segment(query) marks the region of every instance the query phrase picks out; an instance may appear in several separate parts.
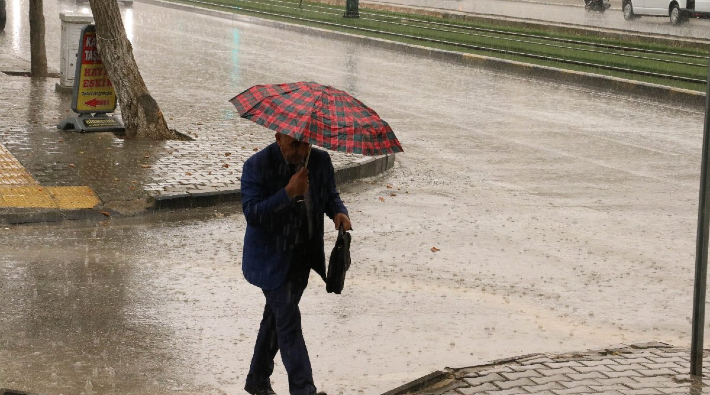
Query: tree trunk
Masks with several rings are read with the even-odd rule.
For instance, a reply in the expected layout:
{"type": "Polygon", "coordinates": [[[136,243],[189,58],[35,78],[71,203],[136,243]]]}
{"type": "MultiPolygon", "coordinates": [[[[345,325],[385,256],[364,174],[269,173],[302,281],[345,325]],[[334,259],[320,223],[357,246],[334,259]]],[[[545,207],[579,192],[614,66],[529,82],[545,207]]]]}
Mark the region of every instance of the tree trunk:
{"type": "Polygon", "coordinates": [[[183,139],[174,131],[169,129],[162,113],[157,103],[150,94],[139,71],[132,52],[132,46],[126,35],[117,1],[95,0],[89,0],[95,22],[97,42],[97,48],[117,95],[125,128],[127,137],[141,136],[159,140],[172,139],[183,139]]]}
{"type": "Polygon", "coordinates": [[[45,22],[43,12],[43,0],[29,0],[29,7],[30,42],[31,58],[31,73],[32,77],[44,78],[48,76],[46,51],[45,42],[45,22]]]}

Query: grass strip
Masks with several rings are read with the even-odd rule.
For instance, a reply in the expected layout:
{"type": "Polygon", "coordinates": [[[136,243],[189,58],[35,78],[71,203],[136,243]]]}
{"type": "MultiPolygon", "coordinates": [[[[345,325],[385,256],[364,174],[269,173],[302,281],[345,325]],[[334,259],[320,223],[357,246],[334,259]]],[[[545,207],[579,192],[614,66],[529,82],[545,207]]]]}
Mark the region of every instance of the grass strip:
{"type": "Polygon", "coordinates": [[[659,43],[604,38],[596,35],[577,35],[560,33],[539,28],[524,28],[420,15],[360,9],[360,18],[343,18],[344,6],[331,6],[320,3],[292,0],[169,0],[174,2],[309,26],[458,52],[475,54],[532,64],[591,73],[704,92],[707,75],[707,52],[698,49],[675,47],[659,43]],[[639,75],[625,70],[633,70],[698,80],[698,82],[680,81],[660,76],[639,75]],[[625,49],[607,49],[594,47],[599,44],[621,46],[625,49]],[[659,54],[650,54],[644,51],[663,52],[659,54]],[[617,68],[610,71],[601,67],[617,68]],[[560,42],[560,40],[573,40],[574,42],[560,42]],[[513,36],[509,34],[523,35],[527,37],[513,36]],[[665,63],[669,60],[681,63],[665,63]],[[553,59],[539,59],[546,56],[553,59]]]}

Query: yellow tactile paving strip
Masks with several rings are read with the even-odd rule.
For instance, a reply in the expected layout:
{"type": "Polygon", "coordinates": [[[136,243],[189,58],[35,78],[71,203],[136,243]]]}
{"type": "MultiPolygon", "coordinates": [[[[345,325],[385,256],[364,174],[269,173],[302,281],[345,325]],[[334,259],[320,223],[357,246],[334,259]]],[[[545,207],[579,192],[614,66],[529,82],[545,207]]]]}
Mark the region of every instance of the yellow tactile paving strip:
{"type": "Polygon", "coordinates": [[[72,209],[93,208],[101,202],[91,188],[85,186],[43,187],[32,177],[20,163],[5,147],[0,144],[0,208],[43,208],[72,209]]]}
{"type": "Polygon", "coordinates": [[[57,204],[57,207],[61,209],[70,209],[93,208],[101,202],[91,188],[87,186],[66,186],[64,187],[47,187],[49,193],[57,204]]]}
{"type": "Polygon", "coordinates": [[[0,145],[0,185],[38,185],[38,183],[25,169],[19,162],[4,146],[0,145]]]}

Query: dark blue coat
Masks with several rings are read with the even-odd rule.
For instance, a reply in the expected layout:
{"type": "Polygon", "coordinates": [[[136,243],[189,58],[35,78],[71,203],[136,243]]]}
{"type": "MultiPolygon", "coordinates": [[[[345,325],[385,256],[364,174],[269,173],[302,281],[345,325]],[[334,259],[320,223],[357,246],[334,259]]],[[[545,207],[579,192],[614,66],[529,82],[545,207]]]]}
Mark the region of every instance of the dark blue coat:
{"type": "MultiPolygon", "coordinates": [[[[273,143],[255,154],[245,162],[241,179],[242,208],[247,221],[247,227],[244,240],[242,268],[245,278],[252,284],[266,290],[276,289],[284,280],[290,266],[296,235],[296,229],[302,219],[297,210],[297,204],[288,197],[285,188],[291,178],[291,173],[277,144],[273,143]]],[[[312,148],[308,166],[309,173],[311,208],[310,216],[313,224],[313,236],[307,245],[312,268],[325,278],[325,258],[323,238],[325,213],[332,219],[338,213],[348,214],[336,188],[333,165],[327,152],[312,148]]]]}

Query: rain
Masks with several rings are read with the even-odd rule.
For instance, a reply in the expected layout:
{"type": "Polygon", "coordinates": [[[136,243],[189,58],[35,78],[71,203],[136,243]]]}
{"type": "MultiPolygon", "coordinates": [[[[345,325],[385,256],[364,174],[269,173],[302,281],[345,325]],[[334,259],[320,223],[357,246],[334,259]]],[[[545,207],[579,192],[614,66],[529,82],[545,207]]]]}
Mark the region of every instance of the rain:
{"type": "MultiPolygon", "coordinates": [[[[229,155],[230,166],[214,173],[235,183],[242,160],[272,141],[274,134],[235,117],[227,100],[254,83],[311,80],[345,89],[376,110],[392,126],[404,148],[390,171],[338,185],[352,222],[351,265],[342,295],[328,294],[318,274],[312,273],[300,307],[317,387],[331,394],[380,394],[444,367],[470,366],[536,352],[570,352],[638,341],[658,341],[684,347],[690,344],[693,280],[703,110],[611,91],[471,67],[243,20],[195,14],[136,1],[132,8],[122,7],[142,75],[172,126],[195,138],[191,142],[124,141],[112,135],[63,135],[66,142],[84,138],[117,164],[121,147],[140,147],[140,158],[150,155],[151,173],[137,179],[149,192],[180,183],[187,167],[214,153],[243,136],[246,152],[229,155]]],[[[209,207],[147,211],[128,202],[121,215],[84,220],[0,226],[0,289],[0,387],[46,394],[241,394],[263,308],[263,294],[244,279],[240,266],[246,221],[237,202],[209,207]]],[[[77,154],[58,142],[54,125],[69,101],[54,92],[54,79],[42,85],[13,81],[14,101],[0,91],[0,140],[48,184],[57,165],[30,159],[31,146],[53,149],[58,159],[77,154]],[[40,127],[20,127],[20,122],[38,121],[40,127]]],[[[45,1],[48,35],[58,37],[57,13],[73,1],[45,1]]],[[[15,37],[10,20],[0,46],[17,58],[29,51],[15,37]]],[[[102,163],[92,179],[108,191],[121,170],[102,163]]],[[[272,385],[277,393],[288,393],[285,370],[278,357],[272,385]]],[[[58,42],[48,42],[48,63],[58,65],[58,42]]],[[[337,232],[326,222],[326,251],[334,244],[337,232]]],[[[208,174],[208,167],[190,170],[190,177],[208,174]]],[[[604,17],[623,20],[620,11],[609,10],[604,17]]],[[[707,26],[707,21],[692,21],[688,26],[707,26]]],[[[335,163],[345,156],[333,153],[335,163]]]]}

